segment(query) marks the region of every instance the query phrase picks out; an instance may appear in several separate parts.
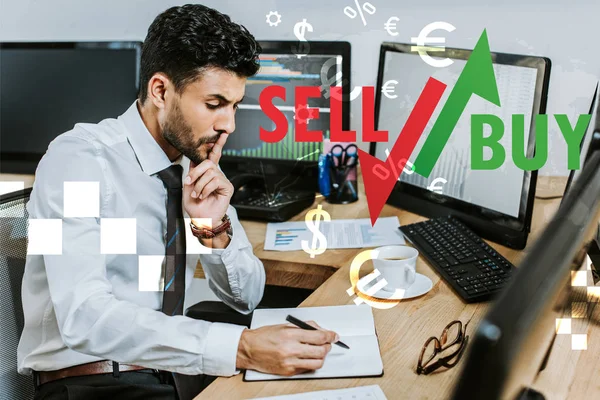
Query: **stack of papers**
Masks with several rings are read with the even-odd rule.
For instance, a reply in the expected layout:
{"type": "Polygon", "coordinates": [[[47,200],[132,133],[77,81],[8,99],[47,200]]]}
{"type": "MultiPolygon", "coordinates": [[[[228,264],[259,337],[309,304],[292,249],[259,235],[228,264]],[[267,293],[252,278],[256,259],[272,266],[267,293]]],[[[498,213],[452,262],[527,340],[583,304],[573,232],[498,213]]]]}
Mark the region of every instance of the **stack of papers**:
{"type": "MultiPolygon", "coordinates": [[[[375,247],[389,245],[398,245],[405,244],[404,237],[398,228],[400,224],[397,217],[378,218],[373,228],[369,219],[344,219],[328,221],[320,221],[319,230],[327,239],[327,249],[341,249],[375,247]]],[[[302,240],[307,240],[310,248],[314,235],[305,222],[268,223],[267,228],[264,250],[289,251],[302,250],[302,240]]]]}

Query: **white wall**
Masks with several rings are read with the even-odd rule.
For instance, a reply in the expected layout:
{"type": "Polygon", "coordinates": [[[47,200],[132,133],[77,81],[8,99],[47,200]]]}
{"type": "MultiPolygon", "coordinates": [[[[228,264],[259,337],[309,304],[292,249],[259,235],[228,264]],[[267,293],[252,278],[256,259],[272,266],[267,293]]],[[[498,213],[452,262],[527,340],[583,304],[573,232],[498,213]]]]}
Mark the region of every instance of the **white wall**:
{"type": "MultiPolygon", "coordinates": [[[[596,0],[453,0],[426,0],[418,1],[386,0],[368,0],[378,9],[374,15],[367,15],[368,26],[364,27],[359,18],[352,20],[342,13],[345,6],[355,4],[352,0],[208,0],[201,3],[218,9],[244,25],[259,39],[295,40],[293,29],[295,23],[305,18],[313,25],[314,31],[306,35],[309,40],[346,40],[352,44],[352,84],[364,86],[374,86],[376,82],[379,46],[382,41],[395,41],[407,43],[428,23],[440,20],[452,23],[457,29],[449,34],[439,30],[436,35],[445,34],[448,47],[473,48],[483,29],[487,28],[491,51],[547,56],[552,60],[548,113],[566,113],[572,116],[587,112],[595,83],[600,73],[599,31],[597,27],[600,14],[600,1],[596,0]],[[391,38],[383,28],[383,24],[392,16],[399,16],[398,36],[391,38]],[[282,24],[271,28],[266,22],[266,13],[277,10],[282,16],[282,24]]],[[[157,14],[171,6],[186,3],[164,0],[0,0],[0,41],[21,41],[143,40],[149,25],[157,14]]],[[[555,125],[551,124],[549,141],[550,149],[549,161],[540,173],[551,175],[566,174],[566,148],[562,136],[555,125]]],[[[351,128],[360,131],[361,119],[360,96],[352,105],[351,128]]]]}

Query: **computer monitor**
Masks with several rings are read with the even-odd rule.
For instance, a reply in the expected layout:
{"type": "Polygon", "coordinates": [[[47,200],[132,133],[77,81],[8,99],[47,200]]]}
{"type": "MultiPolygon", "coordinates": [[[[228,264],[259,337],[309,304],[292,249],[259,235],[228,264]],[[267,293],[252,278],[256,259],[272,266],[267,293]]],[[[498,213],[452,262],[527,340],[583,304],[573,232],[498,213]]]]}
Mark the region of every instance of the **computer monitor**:
{"type": "Polygon", "coordinates": [[[82,122],[96,123],[108,117],[120,115],[136,100],[139,86],[139,65],[141,42],[47,42],[43,43],[3,42],[0,46],[0,173],[12,173],[33,174],[40,160],[55,137],[73,128],[74,124],[82,122]]]}
{"type": "MultiPolygon", "coordinates": [[[[573,182],[554,217],[521,263],[511,283],[502,293],[480,323],[476,331],[471,334],[472,342],[463,362],[463,369],[453,395],[453,399],[484,399],[515,398],[527,389],[543,366],[549,350],[556,336],[557,318],[561,318],[564,311],[568,311],[571,307],[569,294],[579,288],[571,288],[571,272],[579,269],[596,234],[600,217],[600,150],[595,150],[587,157],[578,179],[573,182]]],[[[600,131],[600,123],[596,117],[590,146],[597,149],[600,131]]],[[[587,287],[584,287],[579,301],[587,302],[587,287]]]]}
{"type": "Polygon", "coordinates": [[[347,100],[350,86],[350,44],[346,42],[327,42],[311,41],[302,49],[297,41],[258,41],[262,48],[260,56],[260,69],[257,75],[248,79],[244,101],[239,106],[236,116],[236,131],[228,138],[220,163],[221,168],[229,177],[241,174],[257,175],[265,178],[268,184],[281,186],[292,185],[297,188],[317,189],[317,160],[322,151],[322,142],[295,142],[295,88],[301,86],[317,86],[321,88],[321,98],[308,98],[308,107],[320,108],[318,119],[306,119],[307,115],[302,114],[298,117],[307,122],[307,129],[311,131],[320,130],[328,138],[330,123],[329,114],[330,86],[342,86],[342,112],[342,127],[349,130],[350,120],[350,104],[347,100]],[[260,127],[270,131],[275,129],[274,123],[265,115],[258,102],[262,90],[271,85],[280,85],[286,89],[286,99],[274,98],[272,103],[286,116],[288,123],[288,133],[282,141],[275,143],[264,142],[259,138],[260,127]]]}
{"type": "MultiPolygon", "coordinates": [[[[513,164],[512,156],[511,114],[524,114],[528,158],[532,157],[534,150],[535,115],[545,112],[550,66],[550,60],[542,57],[525,56],[492,52],[491,56],[498,89],[501,108],[477,96],[473,95],[455,127],[430,176],[426,178],[416,173],[403,173],[388,199],[388,203],[428,217],[455,215],[481,236],[513,248],[524,248],[530,227],[537,173],[524,171],[513,164]],[[505,162],[500,168],[493,170],[472,170],[470,160],[471,132],[471,114],[495,114],[504,121],[505,133],[500,141],[506,152],[505,162]],[[441,186],[441,192],[428,189],[436,178],[443,178],[447,182],[441,186]]],[[[418,53],[410,50],[412,45],[386,42],[381,45],[377,88],[389,87],[388,95],[377,90],[375,109],[376,129],[390,132],[388,143],[372,143],[370,153],[381,160],[386,159],[430,75],[448,85],[425,130],[409,159],[413,164],[420,151],[470,55],[472,50],[450,48],[434,53],[435,57],[452,59],[453,63],[445,68],[432,67],[423,61],[418,53]]],[[[490,158],[489,148],[484,148],[484,159],[490,158]]]]}
{"type": "MultiPolygon", "coordinates": [[[[584,163],[589,158],[593,152],[600,150],[600,95],[598,91],[599,88],[597,84],[590,110],[591,118],[586,132],[580,145],[580,163],[584,163]]],[[[590,244],[588,248],[588,255],[595,268],[593,269],[594,283],[600,282],[600,220],[599,225],[595,238],[590,244]]],[[[564,199],[570,188],[573,184],[580,176],[582,168],[570,171],[565,190],[564,199]]]]}

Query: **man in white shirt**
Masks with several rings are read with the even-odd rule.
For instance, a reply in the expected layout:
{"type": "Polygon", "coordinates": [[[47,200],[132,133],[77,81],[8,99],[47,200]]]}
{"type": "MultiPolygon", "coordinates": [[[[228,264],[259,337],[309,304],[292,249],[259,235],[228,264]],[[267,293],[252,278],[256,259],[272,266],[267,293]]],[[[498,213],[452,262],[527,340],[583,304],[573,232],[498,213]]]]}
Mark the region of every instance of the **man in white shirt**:
{"type": "MultiPolygon", "coordinates": [[[[261,262],[257,259],[230,203],[234,188],[218,167],[223,146],[235,127],[235,112],[244,95],[246,78],[257,73],[260,47],[246,28],[232,22],[229,17],[199,4],[168,8],[152,22],[142,48],[140,93],[136,102],[118,119],[106,119],[97,124],[79,124],[53,141],[38,166],[34,186],[27,207],[30,219],[59,220],[62,228],[62,253],[27,256],[22,292],[25,324],[18,350],[18,370],[24,374],[34,373],[37,399],[153,398],[176,399],[173,382],[157,370],[174,372],[178,390],[178,375],[230,376],[244,369],[289,375],[320,368],[338,334],[327,330],[305,331],[286,324],[252,330],[240,326],[195,320],[182,315],[183,296],[200,258],[211,289],[224,302],[241,313],[251,313],[262,297],[266,276],[261,262]],[[64,212],[77,190],[95,190],[99,207],[97,215],[74,215],[64,212]],[[160,289],[149,291],[139,289],[147,265],[160,260],[162,274],[153,278],[160,289]],[[184,250],[183,219],[174,215],[182,215],[193,224],[185,226],[185,241],[198,240],[211,253],[198,255],[184,250]],[[136,232],[132,250],[125,239],[114,246],[115,226],[136,232]]],[[[180,391],[179,398],[190,396],[180,391]]]]}

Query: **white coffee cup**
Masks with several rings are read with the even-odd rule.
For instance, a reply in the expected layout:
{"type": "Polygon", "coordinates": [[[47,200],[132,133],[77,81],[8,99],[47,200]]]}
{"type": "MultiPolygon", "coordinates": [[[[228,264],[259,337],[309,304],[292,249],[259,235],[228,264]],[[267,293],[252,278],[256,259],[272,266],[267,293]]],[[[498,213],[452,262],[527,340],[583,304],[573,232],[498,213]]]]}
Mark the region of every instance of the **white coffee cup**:
{"type": "Polygon", "coordinates": [[[414,283],[416,276],[416,263],[419,253],[415,248],[401,245],[382,246],[374,250],[378,252],[377,258],[373,259],[374,268],[378,270],[381,275],[388,283],[384,290],[406,289],[414,283]]]}

